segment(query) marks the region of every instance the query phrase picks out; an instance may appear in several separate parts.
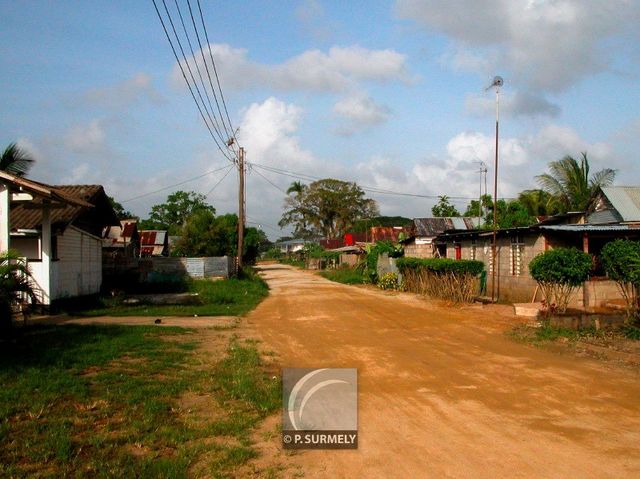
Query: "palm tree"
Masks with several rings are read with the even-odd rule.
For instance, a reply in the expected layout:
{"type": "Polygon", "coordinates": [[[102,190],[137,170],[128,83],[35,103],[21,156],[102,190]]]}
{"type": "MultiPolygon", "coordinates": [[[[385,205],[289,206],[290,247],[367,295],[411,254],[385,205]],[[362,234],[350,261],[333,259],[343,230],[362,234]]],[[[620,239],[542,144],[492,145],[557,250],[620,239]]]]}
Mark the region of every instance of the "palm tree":
{"type": "Polygon", "coordinates": [[[549,162],[550,173],[537,176],[536,178],[542,189],[555,197],[560,205],[562,211],[584,211],[598,188],[611,185],[615,177],[616,170],[605,168],[591,175],[589,174],[590,168],[587,153],[583,152],[579,161],[568,155],[557,161],[549,162]]]}
{"type": "Polygon", "coordinates": [[[530,190],[525,190],[519,193],[518,200],[526,209],[530,216],[534,217],[543,216],[550,216],[559,212],[559,206],[556,197],[546,191],[539,189],[534,189],[530,190]]]}
{"type": "Polygon", "coordinates": [[[296,195],[299,194],[305,189],[306,185],[299,181],[293,181],[289,187],[286,192],[288,194],[295,193],[296,195]]]}
{"type": "Polygon", "coordinates": [[[26,175],[35,161],[27,152],[17,146],[16,143],[10,143],[0,157],[0,170],[21,177],[26,175]]]}
{"type": "Polygon", "coordinates": [[[37,301],[30,279],[30,273],[24,264],[20,262],[18,254],[14,251],[9,251],[0,253],[0,337],[5,335],[12,329],[12,304],[20,299],[22,295],[26,295],[30,297],[33,305],[37,301]]]}

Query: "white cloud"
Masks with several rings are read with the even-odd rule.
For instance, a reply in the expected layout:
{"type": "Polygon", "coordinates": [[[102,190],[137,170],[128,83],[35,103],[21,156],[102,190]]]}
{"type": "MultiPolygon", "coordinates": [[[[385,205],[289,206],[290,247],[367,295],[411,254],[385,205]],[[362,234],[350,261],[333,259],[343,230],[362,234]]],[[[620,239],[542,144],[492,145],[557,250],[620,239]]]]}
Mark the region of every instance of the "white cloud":
{"type": "MultiPolygon", "coordinates": [[[[327,53],[317,50],[306,51],[279,64],[271,65],[254,62],[248,59],[247,50],[232,47],[226,44],[212,44],[211,48],[221,79],[223,89],[227,90],[268,87],[285,91],[294,90],[336,92],[344,91],[363,81],[387,82],[394,81],[410,82],[411,78],[406,67],[406,56],[392,49],[372,50],[356,46],[331,48],[327,53]]],[[[177,63],[172,70],[172,82],[184,88],[184,79],[177,63]]],[[[193,72],[196,63],[205,71],[201,53],[196,51],[195,59],[188,57],[193,72]]],[[[204,46],[205,58],[212,71],[207,47],[204,46]]]]}
{"type": "Polygon", "coordinates": [[[383,123],[387,121],[390,115],[390,111],[388,107],[376,103],[372,98],[362,92],[343,98],[336,103],[333,108],[334,113],[346,121],[339,129],[340,134],[348,135],[371,126],[383,123]]]}
{"type": "Polygon", "coordinates": [[[85,93],[84,100],[88,102],[102,107],[115,108],[127,107],[134,103],[145,99],[157,104],[162,101],[162,97],[153,85],[151,76],[143,72],[139,72],[132,77],[116,84],[102,88],[93,89],[85,93]]]}
{"type": "Polygon", "coordinates": [[[455,68],[467,68],[484,73],[503,73],[515,84],[521,84],[533,89],[548,91],[563,91],[583,78],[607,70],[614,52],[604,47],[604,41],[634,30],[637,37],[637,25],[640,20],[640,4],[634,1],[568,0],[515,2],[511,0],[461,0],[457,1],[427,0],[397,0],[397,11],[401,17],[414,20],[430,30],[440,32],[451,38],[453,51],[450,57],[455,68]]]}
{"type": "Polygon", "coordinates": [[[106,135],[102,120],[98,119],[94,119],[87,125],[76,125],[70,129],[64,138],[64,143],[67,149],[74,153],[81,154],[94,154],[104,152],[106,148],[106,135]]]}

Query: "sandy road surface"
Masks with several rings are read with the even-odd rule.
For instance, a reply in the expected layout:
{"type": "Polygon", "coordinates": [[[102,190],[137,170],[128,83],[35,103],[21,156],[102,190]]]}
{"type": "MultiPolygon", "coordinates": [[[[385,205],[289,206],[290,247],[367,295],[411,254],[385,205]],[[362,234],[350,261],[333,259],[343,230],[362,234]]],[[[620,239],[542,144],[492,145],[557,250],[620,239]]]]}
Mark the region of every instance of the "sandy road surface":
{"type": "Polygon", "coordinates": [[[280,265],[268,265],[261,268],[273,294],[248,316],[248,325],[264,342],[266,348],[274,350],[282,367],[357,367],[359,371],[359,451],[303,451],[287,458],[309,477],[382,478],[503,478],[640,478],[640,374],[569,355],[559,355],[514,342],[501,334],[516,320],[505,306],[469,306],[457,309],[440,307],[408,294],[392,294],[332,283],[315,275],[280,265]]]}

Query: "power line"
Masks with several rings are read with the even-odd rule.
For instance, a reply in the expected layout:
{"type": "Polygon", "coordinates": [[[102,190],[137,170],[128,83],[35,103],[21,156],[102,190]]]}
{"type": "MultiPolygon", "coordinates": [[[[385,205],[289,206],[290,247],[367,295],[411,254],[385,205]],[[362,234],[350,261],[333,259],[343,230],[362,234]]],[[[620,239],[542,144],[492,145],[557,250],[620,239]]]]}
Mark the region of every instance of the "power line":
{"type": "MultiPolygon", "coordinates": [[[[229,119],[229,127],[231,130],[231,134],[228,130],[224,120],[218,99],[212,80],[208,65],[204,54],[204,50],[196,24],[191,5],[190,0],[187,0],[187,4],[189,9],[190,15],[200,50],[200,52],[214,98],[219,115],[224,129],[228,139],[233,138],[233,128],[229,119]]],[[[206,33],[206,28],[202,14],[202,12],[199,8],[201,21],[206,33]]],[[[220,88],[220,94],[222,98],[222,91],[220,88]]]]}
{"type": "Polygon", "coordinates": [[[170,45],[171,49],[181,71],[183,78],[189,89],[191,96],[197,107],[201,117],[205,125],[216,145],[225,158],[234,163],[234,158],[229,157],[227,153],[222,149],[208,123],[200,105],[197,100],[194,92],[184,70],[167,29],[164,21],[156,3],[156,0],[152,0],[155,10],[160,21],[166,37],[170,45]]]}
{"type": "Polygon", "coordinates": [[[281,192],[285,194],[287,194],[285,190],[281,188],[274,183],[261,173],[260,172],[259,170],[255,169],[251,170],[261,177],[272,186],[281,192]]]}
{"type": "Polygon", "coordinates": [[[136,200],[145,197],[150,196],[159,192],[167,190],[198,179],[208,175],[222,170],[226,168],[230,168],[234,165],[226,165],[220,168],[208,171],[204,173],[180,182],[169,185],[156,190],[133,197],[120,202],[124,203],[136,200]]]}
{"type": "MultiPolygon", "coordinates": [[[[204,91],[210,109],[213,114],[213,119],[208,113],[209,118],[212,123],[222,142],[226,144],[228,137],[228,133],[225,138],[222,136],[218,122],[214,112],[213,106],[206,85],[205,85],[201,70],[195,57],[195,53],[185,24],[184,19],[177,0],[174,0],[176,7],[191,54],[199,77],[201,86],[204,91]]],[[[196,35],[199,41],[199,36],[196,29],[196,35]]],[[[227,127],[223,124],[225,127],[225,132],[227,127]]]]}
{"type": "Polygon", "coordinates": [[[219,77],[211,49],[211,44],[209,39],[208,34],[204,20],[201,7],[200,0],[197,0],[198,8],[202,24],[209,53],[212,63],[216,80],[225,112],[229,126],[231,130],[232,136],[237,144],[237,140],[235,137],[235,133],[232,126],[224,97],[220,83],[219,77]]]}
{"type": "MultiPolygon", "coordinates": [[[[221,133],[216,121],[212,117],[203,98],[202,94],[195,78],[179,37],[176,30],[173,20],[166,4],[166,0],[162,0],[164,8],[182,56],[185,65],[193,83],[193,85],[212,126],[220,138],[223,145],[226,144],[226,140],[221,133]]],[[[177,1],[178,0],[174,0],[181,19],[182,17],[177,1]]],[[[185,26],[185,34],[190,45],[190,41],[185,26]]]]}
{"type": "MultiPolygon", "coordinates": [[[[396,196],[412,197],[430,199],[439,199],[442,195],[428,195],[412,193],[408,193],[382,189],[380,188],[368,186],[358,185],[363,190],[372,193],[396,196]]],[[[301,173],[290,172],[273,167],[259,164],[254,162],[252,165],[270,172],[277,174],[307,181],[316,181],[321,179],[321,178],[308,175],[301,173]]],[[[445,195],[452,200],[462,200],[466,201],[471,200],[475,200],[476,198],[457,196],[451,196],[445,195]]]]}
{"type": "Polygon", "coordinates": [[[225,173],[215,185],[207,192],[205,196],[208,197],[216,188],[226,177],[232,169],[234,165],[230,165],[225,173]]]}

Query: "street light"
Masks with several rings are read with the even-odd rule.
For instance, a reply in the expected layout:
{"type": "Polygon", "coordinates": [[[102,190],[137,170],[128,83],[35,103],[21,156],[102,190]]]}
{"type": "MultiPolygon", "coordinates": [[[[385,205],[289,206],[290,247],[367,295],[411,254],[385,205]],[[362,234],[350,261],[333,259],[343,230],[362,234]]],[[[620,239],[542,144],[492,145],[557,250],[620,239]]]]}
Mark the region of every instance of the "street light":
{"type": "Polygon", "coordinates": [[[497,301],[495,293],[497,261],[497,205],[498,176],[499,140],[499,98],[500,88],[503,84],[503,78],[499,76],[495,76],[491,85],[486,90],[493,88],[495,88],[496,98],[496,112],[495,135],[495,151],[494,174],[494,189],[493,204],[494,208],[493,221],[492,261],[492,281],[491,296],[492,302],[497,301]]]}

